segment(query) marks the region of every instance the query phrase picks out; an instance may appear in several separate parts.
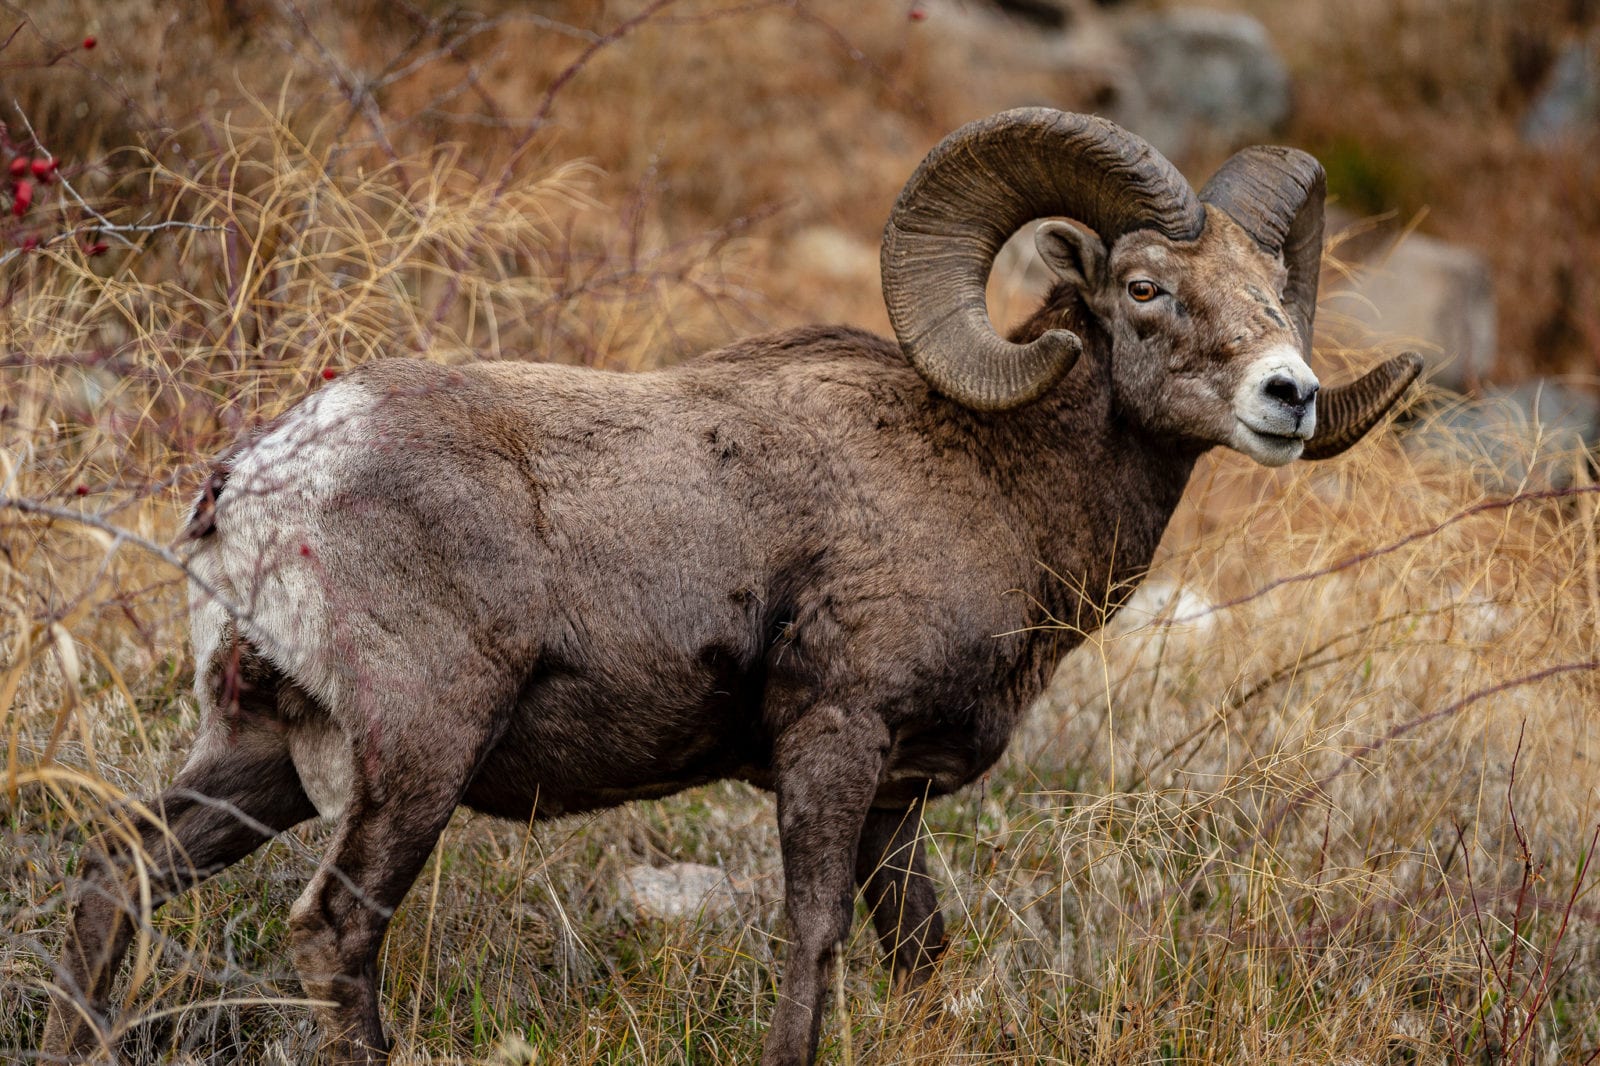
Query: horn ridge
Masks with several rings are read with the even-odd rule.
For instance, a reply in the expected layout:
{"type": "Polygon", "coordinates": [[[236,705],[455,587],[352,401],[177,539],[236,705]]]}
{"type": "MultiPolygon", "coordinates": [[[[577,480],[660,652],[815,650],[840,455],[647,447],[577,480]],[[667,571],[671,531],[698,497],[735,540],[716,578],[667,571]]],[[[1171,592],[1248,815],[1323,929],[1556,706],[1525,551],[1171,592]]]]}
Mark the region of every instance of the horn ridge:
{"type": "Polygon", "coordinates": [[[902,189],[885,228],[881,260],[884,298],[895,333],[908,357],[934,388],[970,408],[985,411],[1009,410],[1037,398],[1071,368],[1081,351],[1081,339],[1066,330],[1052,330],[1028,344],[1012,344],[999,336],[988,317],[985,288],[994,257],[1007,239],[1026,222],[1054,215],[1069,216],[1095,229],[1108,244],[1131,229],[1154,228],[1175,240],[1195,239],[1204,225],[1204,209],[1181,174],[1148,143],[1104,119],[1045,108],[1023,108],[1000,113],[956,129],[930,152],[902,189]]]}
{"type": "Polygon", "coordinates": [[[1306,442],[1301,458],[1313,460],[1327,459],[1340,454],[1358,442],[1389,411],[1423,369],[1423,358],[1417,352],[1404,352],[1380,364],[1353,382],[1324,391],[1317,399],[1317,428],[1312,438],[1306,442]]]}

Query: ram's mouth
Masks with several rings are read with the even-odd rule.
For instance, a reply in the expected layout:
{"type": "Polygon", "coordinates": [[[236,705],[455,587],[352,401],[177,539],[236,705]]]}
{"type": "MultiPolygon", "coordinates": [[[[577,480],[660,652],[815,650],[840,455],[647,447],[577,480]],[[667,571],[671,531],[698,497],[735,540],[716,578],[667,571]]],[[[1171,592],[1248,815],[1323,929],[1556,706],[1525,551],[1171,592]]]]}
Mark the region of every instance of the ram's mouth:
{"type": "Polygon", "coordinates": [[[1307,438],[1299,433],[1283,434],[1260,430],[1239,419],[1236,423],[1233,439],[1230,443],[1231,447],[1261,464],[1271,467],[1282,466],[1300,457],[1307,438]]]}
{"type": "Polygon", "coordinates": [[[1255,437],[1283,446],[1299,443],[1304,443],[1310,435],[1299,432],[1286,434],[1275,433],[1258,429],[1241,420],[1237,423],[1255,437]]]}

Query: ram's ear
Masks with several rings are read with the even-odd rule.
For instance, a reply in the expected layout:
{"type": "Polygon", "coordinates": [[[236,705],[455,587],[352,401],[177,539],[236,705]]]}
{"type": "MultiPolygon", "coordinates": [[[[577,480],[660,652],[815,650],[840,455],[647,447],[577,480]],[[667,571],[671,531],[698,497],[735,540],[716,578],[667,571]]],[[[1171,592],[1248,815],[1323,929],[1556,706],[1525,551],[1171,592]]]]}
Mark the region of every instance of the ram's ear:
{"type": "Polygon", "coordinates": [[[1052,220],[1039,225],[1035,235],[1035,244],[1039,254],[1048,267],[1061,279],[1086,292],[1100,288],[1105,278],[1107,255],[1105,246],[1097,235],[1086,228],[1071,222],[1052,220]]]}

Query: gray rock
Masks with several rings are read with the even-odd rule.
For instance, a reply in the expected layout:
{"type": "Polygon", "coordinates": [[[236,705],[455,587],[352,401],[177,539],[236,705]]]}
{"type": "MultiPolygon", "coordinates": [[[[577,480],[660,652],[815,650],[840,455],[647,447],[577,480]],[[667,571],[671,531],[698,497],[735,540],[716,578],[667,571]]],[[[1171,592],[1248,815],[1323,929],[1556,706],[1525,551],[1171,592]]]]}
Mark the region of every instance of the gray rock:
{"type": "Polygon", "coordinates": [[[1572,387],[1556,379],[1536,378],[1509,389],[1490,389],[1489,396],[1506,399],[1522,412],[1529,427],[1542,433],[1549,441],[1552,447],[1571,448],[1579,445],[1592,446],[1600,441],[1600,402],[1592,393],[1572,387]]]}
{"type": "Polygon", "coordinates": [[[962,95],[974,116],[1011,107],[1041,104],[1060,106],[1065,98],[1077,108],[1109,108],[1112,102],[1143,99],[1124,47],[1107,20],[1083,0],[1040,0],[1039,9],[1058,8],[1062,16],[1060,25],[1053,28],[1002,14],[999,8],[953,0],[927,0],[924,6],[929,16],[914,35],[926,62],[960,73],[962,95]]]}
{"type": "Polygon", "coordinates": [[[1215,628],[1217,618],[1215,606],[1205,595],[1166,579],[1153,579],[1140,585],[1108,626],[1111,633],[1133,632],[1144,629],[1173,632],[1194,631],[1204,634],[1215,628]]]}
{"type": "Polygon", "coordinates": [[[1286,68],[1261,23],[1250,16],[1199,9],[1178,10],[1141,14],[1122,23],[1121,34],[1140,93],[1107,107],[1107,114],[1140,134],[1166,155],[1176,157],[1207,145],[1224,149],[1267,138],[1289,117],[1292,85],[1286,68]]]}
{"type": "Polygon", "coordinates": [[[1600,37],[1592,36],[1588,39],[1571,41],[1558,56],[1544,87],[1524,115],[1520,132],[1525,141],[1539,147],[1554,147],[1590,139],[1600,135],[1600,37]]]}
{"type": "Polygon", "coordinates": [[[723,869],[696,863],[677,863],[661,867],[640,864],[629,868],[621,876],[622,894],[642,917],[671,921],[701,919],[712,921],[751,906],[758,902],[752,884],[732,879],[723,869]]]}
{"type": "Polygon", "coordinates": [[[1418,350],[1426,359],[1431,382],[1458,393],[1474,390],[1493,368],[1497,352],[1497,316],[1492,275],[1486,259],[1471,250],[1417,234],[1407,236],[1385,256],[1363,265],[1355,285],[1331,290],[1324,299],[1319,324],[1329,335],[1360,347],[1390,340],[1418,350]]]}
{"type": "Polygon", "coordinates": [[[1487,490],[1503,494],[1519,491],[1540,491],[1570,487],[1579,464],[1594,462],[1594,449],[1600,442],[1600,402],[1592,394],[1552,379],[1538,378],[1509,389],[1488,388],[1481,399],[1466,399],[1450,404],[1419,423],[1403,440],[1412,453],[1429,453],[1470,465],[1487,490]]]}

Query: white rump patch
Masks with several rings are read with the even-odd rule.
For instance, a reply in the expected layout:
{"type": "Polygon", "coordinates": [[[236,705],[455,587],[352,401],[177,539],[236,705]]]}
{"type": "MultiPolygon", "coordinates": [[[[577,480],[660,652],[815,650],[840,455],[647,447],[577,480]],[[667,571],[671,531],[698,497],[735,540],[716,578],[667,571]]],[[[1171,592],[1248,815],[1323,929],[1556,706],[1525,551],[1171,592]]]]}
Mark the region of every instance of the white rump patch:
{"type": "Polygon", "coordinates": [[[371,397],[359,384],[340,380],[308,398],[278,426],[237,456],[217,508],[217,530],[197,554],[212,554],[243,611],[240,628],[246,638],[326,707],[339,699],[339,673],[334,657],[338,605],[330,602],[330,579],[323,556],[325,516],[333,499],[356,478],[375,437],[370,425],[371,397]]]}

